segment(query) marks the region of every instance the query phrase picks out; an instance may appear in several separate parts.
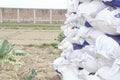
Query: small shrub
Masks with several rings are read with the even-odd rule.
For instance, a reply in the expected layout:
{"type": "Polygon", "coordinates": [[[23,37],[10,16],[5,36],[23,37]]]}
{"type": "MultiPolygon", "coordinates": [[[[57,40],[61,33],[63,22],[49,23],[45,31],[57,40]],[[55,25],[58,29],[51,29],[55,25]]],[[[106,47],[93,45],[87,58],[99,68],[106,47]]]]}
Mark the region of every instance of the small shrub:
{"type": "Polygon", "coordinates": [[[10,53],[14,46],[15,45],[10,45],[8,41],[6,40],[4,40],[2,44],[0,46],[0,60],[1,60],[5,59],[8,54],[10,53]]]}
{"type": "Polygon", "coordinates": [[[22,50],[13,50],[13,52],[11,52],[15,55],[24,56],[26,55],[26,52],[22,50]]]}
{"type": "Polygon", "coordinates": [[[57,45],[59,44],[55,43],[51,43],[50,45],[55,48],[57,48],[57,45]]]}
{"type": "Polygon", "coordinates": [[[61,32],[58,36],[58,41],[61,42],[65,37],[65,36],[63,32],[61,32]]]}
{"type": "Polygon", "coordinates": [[[4,65],[4,62],[8,61],[8,62],[13,62],[13,63],[16,63],[17,60],[14,59],[14,55],[18,55],[18,54],[23,56],[23,53],[25,55],[26,53],[25,51],[22,51],[22,50],[14,50],[13,48],[14,48],[15,45],[14,44],[13,45],[8,42],[8,40],[4,40],[0,46],[0,61],[2,63],[2,65],[4,65]],[[13,54],[15,54],[13,55],[13,54]]]}
{"type": "Polygon", "coordinates": [[[32,71],[26,74],[25,75],[23,78],[23,80],[33,80],[37,74],[38,73],[34,70],[36,69],[32,69],[32,71]]]}

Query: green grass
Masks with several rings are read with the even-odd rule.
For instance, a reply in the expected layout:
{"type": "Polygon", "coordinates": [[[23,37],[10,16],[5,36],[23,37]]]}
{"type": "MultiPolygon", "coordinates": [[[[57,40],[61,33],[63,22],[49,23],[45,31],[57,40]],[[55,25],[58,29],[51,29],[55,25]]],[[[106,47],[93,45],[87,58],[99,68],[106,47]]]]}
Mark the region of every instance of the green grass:
{"type": "Polygon", "coordinates": [[[58,43],[52,42],[54,43],[44,43],[40,45],[28,44],[30,45],[22,45],[26,47],[31,47],[42,48],[46,48],[50,47],[57,48],[58,43]]]}
{"type": "Polygon", "coordinates": [[[37,73],[34,68],[33,70],[32,68],[31,72],[28,73],[24,75],[23,80],[34,80],[35,76],[36,78],[37,73]]]}
{"type": "Polygon", "coordinates": [[[0,23],[0,29],[26,29],[39,30],[60,30],[60,26],[63,25],[62,23],[58,24],[46,24],[48,23],[44,24],[46,23],[40,23],[42,24],[38,23],[34,24],[35,23],[0,23]]]}
{"type": "MultiPolygon", "coordinates": [[[[35,23],[32,21],[30,22],[4,22],[0,23],[0,24],[50,24],[50,22],[48,21],[37,22],[35,23]]],[[[53,24],[63,24],[65,22],[63,21],[64,22],[59,22],[55,23],[53,20],[53,24]]]]}
{"type": "Polygon", "coordinates": [[[59,37],[57,37],[59,42],[60,42],[66,37],[62,31],[58,36],[59,37]]]}
{"type": "Polygon", "coordinates": [[[23,30],[24,28],[24,30],[28,29],[37,30],[60,30],[60,27],[53,27],[55,26],[51,27],[46,27],[48,26],[42,27],[36,27],[32,26],[34,27],[30,27],[18,26],[0,26],[0,29],[19,29],[23,30]]]}

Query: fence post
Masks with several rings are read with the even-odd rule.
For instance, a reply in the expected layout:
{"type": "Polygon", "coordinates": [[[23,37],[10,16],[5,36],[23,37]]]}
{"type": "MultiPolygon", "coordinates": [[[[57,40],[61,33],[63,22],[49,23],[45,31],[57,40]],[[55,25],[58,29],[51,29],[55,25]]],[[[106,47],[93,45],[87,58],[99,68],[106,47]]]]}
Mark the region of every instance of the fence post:
{"type": "Polygon", "coordinates": [[[3,16],[2,7],[0,10],[0,21],[2,24],[3,20],[3,16]]]}
{"type": "Polygon", "coordinates": [[[52,14],[52,9],[50,9],[50,24],[52,24],[52,16],[53,12],[52,14]]]}
{"type": "Polygon", "coordinates": [[[33,21],[35,25],[36,22],[36,9],[33,9],[33,21]]]}
{"type": "Polygon", "coordinates": [[[19,24],[20,20],[20,12],[18,7],[17,9],[17,21],[19,24]]]}

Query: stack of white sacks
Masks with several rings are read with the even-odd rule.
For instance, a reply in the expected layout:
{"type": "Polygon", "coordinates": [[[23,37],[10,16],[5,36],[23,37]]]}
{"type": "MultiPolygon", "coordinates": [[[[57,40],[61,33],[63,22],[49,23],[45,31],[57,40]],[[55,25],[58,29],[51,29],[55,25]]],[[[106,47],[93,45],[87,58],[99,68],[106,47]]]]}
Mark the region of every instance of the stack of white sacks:
{"type": "Polygon", "coordinates": [[[66,37],[65,38],[58,46],[58,48],[62,50],[60,57],[56,59],[53,63],[54,68],[57,73],[61,76],[62,80],[120,80],[120,0],[73,0],[70,5],[67,11],[65,25],[61,27],[61,29],[66,37]]]}

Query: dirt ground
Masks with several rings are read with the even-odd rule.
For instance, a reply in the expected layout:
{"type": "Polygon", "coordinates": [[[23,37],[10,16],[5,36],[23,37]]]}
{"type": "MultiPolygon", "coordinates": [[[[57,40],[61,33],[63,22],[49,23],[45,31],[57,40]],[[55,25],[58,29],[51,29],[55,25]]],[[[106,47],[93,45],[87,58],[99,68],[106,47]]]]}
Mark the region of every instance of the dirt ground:
{"type": "Polygon", "coordinates": [[[32,44],[35,45],[39,45],[45,43],[51,43],[57,41],[55,40],[60,32],[58,29],[58,31],[50,30],[26,30],[4,29],[0,29],[0,42],[1,42],[5,39],[7,39],[10,43],[15,44],[16,44],[15,48],[18,49],[20,49],[25,51],[28,53],[24,56],[15,56],[14,58],[20,62],[20,64],[16,64],[6,63],[2,66],[0,66],[0,80],[24,80],[23,77],[27,74],[34,68],[37,73],[37,74],[34,80],[60,80],[56,73],[55,72],[52,65],[52,62],[60,55],[61,51],[56,48],[51,47],[43,48],[36,47],[22,46],[24,45],[28,45],[32,44]]]}
{"type": "Polygon", "coordinates": [[[12,29],[0,29],[0,41],[5,40],[3,39],[7,39],[12,43],[22,45],[27,45],[31,44],[38,45],[45,43],[48,43],[55,42],[55,40],[60,32],[60,30],[32,30],[28,29],[30,30],[26,30],[12,29]]]}

